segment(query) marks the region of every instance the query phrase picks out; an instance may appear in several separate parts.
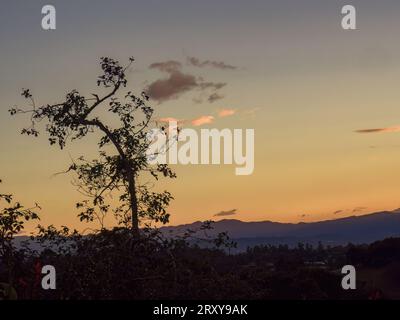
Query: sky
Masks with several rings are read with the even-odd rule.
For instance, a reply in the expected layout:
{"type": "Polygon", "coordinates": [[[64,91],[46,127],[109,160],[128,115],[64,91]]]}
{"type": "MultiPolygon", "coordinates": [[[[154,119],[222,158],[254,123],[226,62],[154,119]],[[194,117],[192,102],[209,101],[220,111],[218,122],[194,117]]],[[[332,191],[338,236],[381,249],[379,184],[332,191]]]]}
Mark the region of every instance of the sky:
{"type": "Polygon", "coordinates": [[[199,220],[229,218],[251,221],[268,220],[286,222],[317,221],[398,208],[400,204],[398,182],[400,177],[400,92],[398,88],[400,73],[400,45],[398,39],[400,2],[386,0],[316,1],[312,0],[248,1],[221,0],[217,1],[127,1],[120,0],[52,1],[57,11],[57,30],[45,31],[41,28],[41,7],[49,3],[42,1],[2,0],[0,14],[0,144],[1,192],[13,193],[19,200],[27,205],[37,202],[42,206],[42,224],[68,225],[80,228],[75,203],[79,195],[71,183],[72,176],[54,174],[68,167],[71,158],[96,152],[92,141],[72,143],[63,151],[49,147],[44,135],[34,139],[18,134],[28,119],[23,117],[11,118],[7,111],[11,106],[24,104],[20,94],[22,88],[30,88],[38,104],[60,101],[68,91],[75,89],[88,94],[96,92],[96,78],[99,74],[99,57],[109,56],[126,62],[131,55],[137,60],[128,75],[129,88],[136,92],[147,89],[152,93],[152,102],[158,118],[184,119],[187,126],[195,128],[255,129],[255,170],[251,176],[235,176],[233,165],[208,165],[174,166],[179,179],[162,182],[162,186],[171,191],[175,198],[170,208],[172,224],[188,223],[199,220]],[[341,25],[341,7],[350,3],[357,9],[357,30],[342,30],[341,25]]]}

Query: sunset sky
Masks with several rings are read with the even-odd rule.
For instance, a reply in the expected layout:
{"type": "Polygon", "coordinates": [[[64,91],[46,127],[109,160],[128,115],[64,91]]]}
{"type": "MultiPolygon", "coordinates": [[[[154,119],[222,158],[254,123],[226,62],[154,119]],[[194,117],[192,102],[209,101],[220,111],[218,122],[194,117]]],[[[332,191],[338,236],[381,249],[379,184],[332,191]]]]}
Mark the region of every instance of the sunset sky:
{"type": "Polygon", "coordinates": [[[194,128],[255,128],[255,172],[249,176],[235,176],[234,165],[175,166],[179,179],[161,182],[176,197],[170,208],[172,224],[189,223],[198,220],[221,219],[213,216],[224,210],[225,217],[249,221],[270,220],[288,222],[313,221],[361,214],[400,207],[400,99],[400,43],[398,39],[400,2],[395,0],[329,1],[312,0],[238,1],[232,0],[174,1],[133,1],[123,0],[50,1],[57,9],[57,28],[54,32],[41,30],[41,7],[48,3],[43,1],[2,0],[0,14],[0,102],[0,164],[1,192],[12,193],[26,205],[38,202],[42,207],[42,224],[68,225],[81,228],[74,205],[79,195],[71,184],[71,175],[53,175],[69,166],[71,158],[96,151],[91,141],[72,143],[63,151],[48,145],[45,134],[35,140],[18,134],[27,121],[26,117],[11,118],[7,111],[12,105],[23,105],[20,88],[30,88],[38,104],[61,102],[66,92],[75,89],[88,95],[97,91],[96,78],[100,73],[98,61],[101,56],[109,56],[126,62],[131,55],[137,59],[129,75],[129,89],[139,92],[146,88],[153,91],[152,105],[156,108],[157,118],[184,119],[187,126],[194,128]],[[357,8],[357,30],[342,30],[341,25],[341,7],[350,3],[357,8]],[[173,66],[164,68],[168,60],[173,66]]]}

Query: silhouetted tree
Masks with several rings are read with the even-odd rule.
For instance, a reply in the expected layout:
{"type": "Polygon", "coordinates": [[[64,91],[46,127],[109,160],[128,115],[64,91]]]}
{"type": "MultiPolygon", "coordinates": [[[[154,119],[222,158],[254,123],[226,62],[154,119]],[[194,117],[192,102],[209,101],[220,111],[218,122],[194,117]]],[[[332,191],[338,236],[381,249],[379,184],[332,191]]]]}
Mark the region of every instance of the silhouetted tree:
{"type": "Polygon", "coordinates": [[[12,203],[13,199],[13,196],[9,194],[0,194],[0,267],[3,263],[8,273],[8,288],[12,288],[14,280],[15,258],[15,251],[16,251],[14,242],[15,236],[19,234],[24,228],[25,223],[32,220],[39,220],[39,216],[33,211],[40,208],[37,204],[32,208],[26,208],[19,202],[12,203]],[[4,201],[6,205],[2,205],[4,201]]]}
{"type": "Polygon", "coordinates": [[[97,79],[97,85],[105,89],[107,93],[103,95],[93,94],[89,98],[82,95],[76,90],[67,93],[65,100],[59,103],[36,106],[31,93],[27,88],[23,90],[22,95],[31,102],[28,109],[13,108],[9,110],[11,115],[30,113],[31,124],[20,133],[37,137],[39,133],[37,126],[39,122],[46,122],[45,130],[49,137],[50,144],[64,148],[68,140],[82,139],[95,131],[101,133],[98,142],[99,155],[97,159],[87,161],[83,156],[73,162],[67,171],[74,171],[78,176],[77,185],[80,191],[92,199],[80,202],[76,205],[81,211],[79,215],[81,221],[92,221],[96,219],[102,224],[105,214],[111,209],[105,198],[106,195],[115,192],[119,195],[119,205],[113,209],[115,216],[120,224],[130,226],[134,235],[139,237],[139,222],[147,220],[164,223],[168,222],[169,216],[166,209],[172,198],[171,194],[167,191],[159,193],[151,192],[146,184],[140,184],[139,179],[140,175],[147,173],[156,179],[160,176],[172,178],[177,177],[167,165],[150,165],[145,154],[150,142],[147,138],[154,109],[147,105],[149,97],[143,92],[138,96],[129,91],[121,97],[117,96],[121,89],[127,86],[126,71],[135,60],[131,57],[127,66],[123,67],[114,59],[103,57],[100,64],[103,72],[97,79]],[[117,124],[114,128],[110,123],[117,124]]]}

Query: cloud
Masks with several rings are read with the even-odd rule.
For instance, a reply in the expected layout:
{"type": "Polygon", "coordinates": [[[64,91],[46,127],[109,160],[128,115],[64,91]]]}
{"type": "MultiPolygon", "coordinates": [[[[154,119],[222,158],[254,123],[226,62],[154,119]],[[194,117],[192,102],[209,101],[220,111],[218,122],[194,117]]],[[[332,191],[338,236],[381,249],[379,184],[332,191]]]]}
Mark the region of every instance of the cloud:
{"type": "Polygon", "coordinates": [[[180,69],[181,69],[182,65],[180,62],[172,60],[168,60],[170,61],[154,63],[149,66],[150,69],[157,69],[160,71],[164,72],[171,73],[180,69]]]}
{"type": "Polygon", "coordinates": [[[234,115],[236,112],[236,110],[232,109],[222,109],[218,112],[218,116],[221,117],[226,117],[234,115]]]}
{"type": "Polygon", "coordinates": [[[217,90],[221,89],[227,84],[225,83],[204,82],[201,82],[204,80],[201,78],[198,79],[200,80],[199,87],[203,90],[208,90],[206,89],[217,90]]]}
{"type": "Polygon", "coordinates": [[[335,214],[333,215],[339,214],[343,212],[343,210],[338,210],[332,213],[335,214]]]}
{"type": "MultiPolygon", "coordinates": [[[[207,124],[213,123],[215,121],[215,117],[211,115],[205,115],[198,117],[191,120],[180,119],[173,117],[166,117],[157,119],[156,121],[162,123],[170,123],[171,121],[176,122],[179,124],[183,124],[189,122],[194,126],[201,126],[207,124]]],[[[218,113],[219,118],[220,117],[226,117],[235,114],[236,110],[232,109],[221,109],[218,113]]]]}
{"type": "Polygon", "coordinates": [[[200,126],[205,124],[209,124],[213,122],[214,121],[214,117],[212,116],[201,116],[201,117],[194,119],[191,121],[192,125],[196,126],[200,126]]]}
{"type": "Polygon", "coordinates": [[[213,99],[222,97],[215,92],[223,87],[227,84],[225,83],[206,82],[203,78],[194,76],[194,75],[182,72],[182,65],[179,61],[170,60],[165,62],[160,62],[154,63],[149,66],[150,69],[154,69],[167,74],[167,77],[155,81],[148,85],[149,86],[145,90],[149,97],[161,103],[170,100],[179,98],[182,94],[196,89],[202,91],[206,91],[210,90],[214,92],[210,97],[216,94],[218,95],[213,97],[213,99]]]}
{"type": "Polygon", "coordinates": [[[365,129],[357,130],[354,132],[361,133],[377,133],[394,132],[400,132],[400,126],[395,126],[393,127],[379,128],[365,129]]]}
{"type": "Polygon", "coordinates": [[[193,75],[185,74],[179,71],[174,71],[170,73],[169,78],[161,79],[157,80],[149,85],[146,91],[149,97],[161,103],[167,100],[173,99],[177,99],[180,95],[197,87],[198,85],[196,79],[193,75]]]}
{"type": "Polygon", "coordinates": [[[224,96],[219,94],[220,93],[214,92],[216,93],[211,94],[208,99],[208,102],[212,103],[216,101],[224,98],[224,96]]]}
{"type": "Polygon", "coordinates": [[[197,58],[193,57],[189,57],[188,56],[187,61],[189,65],[201,68],[206,67],[212,67],[217,69],[226,70],[234,70],[238,68],[234,66],[227,64],[223,62],[213,61],[209,60],[201,61],[197,58]]]}
{"type": "Polygon", "coordinates": [[[213,216],[229,216],[237,214],[237,209],[231,209],[233,210],[226,211],[222,211],[218,213],[217,213],[213,216]]]}

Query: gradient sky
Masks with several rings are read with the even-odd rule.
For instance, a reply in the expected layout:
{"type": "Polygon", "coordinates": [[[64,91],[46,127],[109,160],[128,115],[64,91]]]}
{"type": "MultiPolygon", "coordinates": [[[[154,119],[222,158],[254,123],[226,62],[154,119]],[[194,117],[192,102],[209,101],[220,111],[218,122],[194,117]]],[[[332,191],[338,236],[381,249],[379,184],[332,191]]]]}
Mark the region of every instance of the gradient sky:
{"type": "Polygon", "coordinates": [[[256,133],[255,173],[250,176],[234,176],[234,166],[177,166],[178,179],[164,185],[176,196],[171,208],[171,224],[177,224],[213,218],[215,213],[236,209],[230,217],[246,221],[265,220],[292,222],[328,219],[400,207],[399,191],[400,169],[400,131],[393,129],[358,134],[357,130],[394,127],[400,124],[400,45],[397,37],[400,26],[400,2],[396,0],[328,1],[312,0],[238,1],[229,0],[209,1],[102,1],[50,1],[57,8],[57,31],[43,31],[40,26],[42,1],[2,0],[0,14],[0,135],[0,176],[4,181],[0,189],[12,193],[26,205],[37,201],[42,207],[43,224],[79,226],[74,205],[78,195],[71,183],[71,177],[64,175],[52,176],[68,167],[71,158],[96,150],[90,143],[71,144],[63,151],[49,147],[44,136],[36,140],[18,134],[27,118],[10,118],[7,111],[10,106],[23,104],[19,89],[29,87],[39,103],[59,102],[68,90],[77,89],[83,93],[95,92],[99,56],[110,56],[125,62],[132,55],[137,60],[133,71],[129,73],[130,87],[139,92],[149,84],[165,75],[148,67],[154,63],[174,60],[182,62],[185,73],[203,77],[205,81],[227,83],[219,92],[225,98],[212,102],[194,103],[200,92],[188,92],[175,99],[154,104],[158,117],[175,117],[181,119],[193,119],[203,116],[215,116],[215,122],[205,127],[226,128],[254,128],[256,133]],[[341,6],[352,3],[357,9],[357,30],[347,32],[341,28],[341,6]],[[195,57],[202,61],[218,61],[237,67],[233,70],[187,66],[186,57],[195,57]],[[221,109],[234,109],[236,114],[222,118],[216,116],[221,109]]]}

